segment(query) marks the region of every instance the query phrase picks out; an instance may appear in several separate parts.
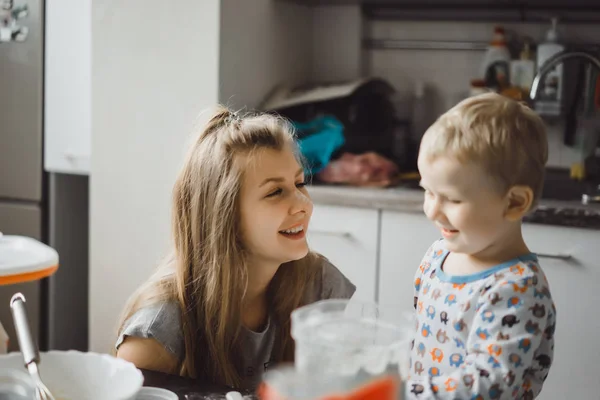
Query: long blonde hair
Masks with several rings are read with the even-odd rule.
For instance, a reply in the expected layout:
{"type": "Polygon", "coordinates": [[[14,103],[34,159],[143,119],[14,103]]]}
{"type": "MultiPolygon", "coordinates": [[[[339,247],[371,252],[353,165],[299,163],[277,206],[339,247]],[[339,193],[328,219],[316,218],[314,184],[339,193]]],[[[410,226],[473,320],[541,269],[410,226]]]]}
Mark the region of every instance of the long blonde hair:
{"type": "MultiPolygon", "coordinates": [[[[292,128],[281,118],[266,113],[241,117],[221,106],[207,124],[193,145],[173,188],[172,221],[174,249],[157,270],[129,299],[118,325],[121,333],[126,321],[139,309],[167,301],[175,301],[180,305],[185,354],[180,370],[181,375],[208,380],[238,388],[241,381],[240,349],[241,315],[242,302],[247,285],[247,256],[240,238],[239,205],[239,193],[244,171],[242,160],[255,155],[260,148],[283,150],[287,145],[297,150],[292,128]]],[[[290,312],[304,303],[305,295],[316,275],[320,256],[310,253],[301,260],[289,262],[279,268],[267,290],[271,314],[280,330],[273,353],[274,361],[293,361],[294,348],[290,333],[290,312]]]]}

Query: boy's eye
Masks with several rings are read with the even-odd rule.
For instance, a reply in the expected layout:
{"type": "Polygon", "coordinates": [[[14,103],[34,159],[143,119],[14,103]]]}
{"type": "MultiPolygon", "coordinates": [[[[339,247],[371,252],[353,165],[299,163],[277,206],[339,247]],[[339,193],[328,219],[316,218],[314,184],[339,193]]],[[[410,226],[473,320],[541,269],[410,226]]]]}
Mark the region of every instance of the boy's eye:
{"type": "Polygon", "coordinates": [[[282,193],[282,189],[280,188],[278,188],[268,194],[266,197],[273,197],[281,194],[282,193]]]}
{"type": "Polygon", "coordinates": [[[453,199],[449,199],[447,200],[454,204],[459,204],[462,202],[459,200],[453,199]]]}

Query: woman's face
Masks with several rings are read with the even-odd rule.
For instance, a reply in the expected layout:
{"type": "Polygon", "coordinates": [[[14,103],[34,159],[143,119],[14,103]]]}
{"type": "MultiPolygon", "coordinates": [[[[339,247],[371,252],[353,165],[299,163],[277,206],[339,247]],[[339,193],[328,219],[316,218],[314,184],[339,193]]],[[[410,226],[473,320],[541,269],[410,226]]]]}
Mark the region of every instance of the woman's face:
{"type": "Polygon", "coordinates": [[[246,249],[250,254],[253,262],[283,263],[304,258],[308,252],[306,234],[313,207],[312,202],[307,192],[303,170],[290,148],[281,150],[265,149],[258,152],[245,169],[240,198],[241,225],[243,242],[246,249]]]}

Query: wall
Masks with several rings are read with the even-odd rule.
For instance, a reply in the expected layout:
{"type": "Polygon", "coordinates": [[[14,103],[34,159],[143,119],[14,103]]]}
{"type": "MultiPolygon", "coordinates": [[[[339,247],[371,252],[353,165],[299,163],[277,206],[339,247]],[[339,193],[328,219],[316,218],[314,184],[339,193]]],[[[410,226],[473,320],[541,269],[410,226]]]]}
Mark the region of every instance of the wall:
{"type": "Polygon", "coordinates": [[[218,101],[219,20],[220,4],[218,0],[188,0],[171,7],[158,0],[94,0],[92,6],[92,146],[94,153],[91,164],[90,199],[90,351],[109,352],[113,344],[116,319],[130,293],[146,279],[166,251],[169,243],[170,197],[171,189],[197,113],[218,101]]]}
{"type": "Polygon", "coordinates": [[[324,81],[349,80],[358,78],[362,76],[364,67],[363,62],[364,58],[361,44],[363,33],[362,13],[359,6],[352,5],[343,6],[328,6],[313,9],[313,32],[311,80],[319,82],[324,81]]]}
{"type": "Polygon", "coordinates": [[[264,0],[241,1],[237,0],[221,0],[221,37],[219,96],[221,102],[237,109],[244,107],[251,109],[258,107],[268,93],[278,84],[293,84],[302,82],[309,77],[311,66],[312,32],[312,9],[302,5],[264,0]]]}

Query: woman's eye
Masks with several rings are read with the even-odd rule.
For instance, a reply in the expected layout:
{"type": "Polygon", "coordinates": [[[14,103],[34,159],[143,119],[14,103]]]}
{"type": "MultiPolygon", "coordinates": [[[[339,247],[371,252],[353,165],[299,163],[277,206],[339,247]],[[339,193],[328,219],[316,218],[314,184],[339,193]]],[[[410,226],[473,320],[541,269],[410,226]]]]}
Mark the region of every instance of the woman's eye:
{"type": "Polygon", "coordinates": [[[282,193],[282,189],[279,188],[269,193],[266,197],[273,197],[281,194],[282,193]]]}
{"type": "Polygon", "coordinates": [[[307,182],[305,181],[299,183],[298,184],[297,182],[296,187],[301,188],[306,186],[307,184],[307,182]]]}

